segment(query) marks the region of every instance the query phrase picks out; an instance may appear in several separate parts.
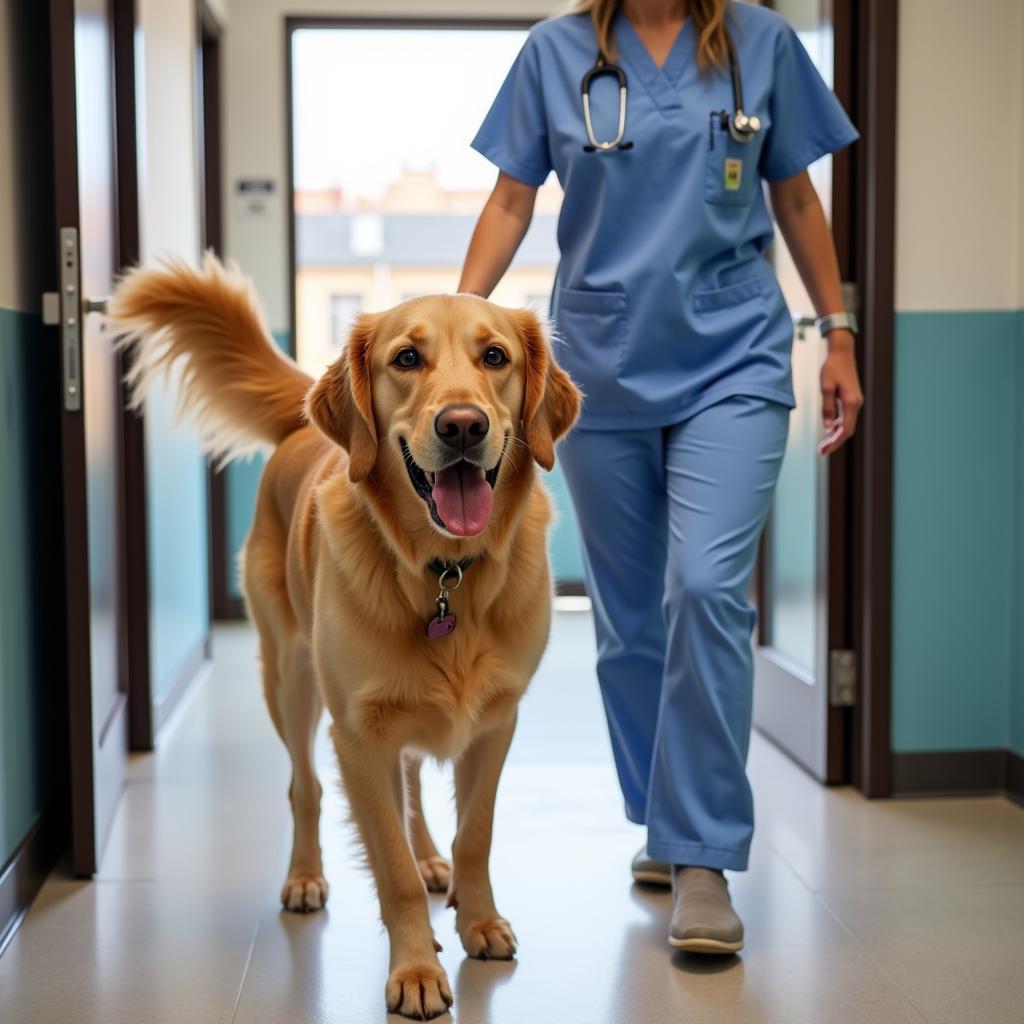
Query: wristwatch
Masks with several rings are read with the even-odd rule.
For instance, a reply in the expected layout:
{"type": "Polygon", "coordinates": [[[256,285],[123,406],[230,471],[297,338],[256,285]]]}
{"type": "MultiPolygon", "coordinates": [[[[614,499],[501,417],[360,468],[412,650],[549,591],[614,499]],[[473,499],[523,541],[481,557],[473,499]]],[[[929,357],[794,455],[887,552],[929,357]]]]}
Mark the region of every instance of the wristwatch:
{"type": "Polygon", "coordinates": [[[858,326],[856,316],[853,312],[839,312],[824,316],[816,321],[816,328],[822,337],[837,329],[846,329],[856,336],[858,332],[858,326]]]}

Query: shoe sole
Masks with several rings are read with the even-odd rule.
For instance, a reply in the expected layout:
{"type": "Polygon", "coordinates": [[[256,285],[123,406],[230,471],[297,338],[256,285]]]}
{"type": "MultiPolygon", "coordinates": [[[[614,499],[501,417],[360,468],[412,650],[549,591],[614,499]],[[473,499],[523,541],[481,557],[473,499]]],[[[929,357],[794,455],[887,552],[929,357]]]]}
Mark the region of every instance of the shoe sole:
{"type": "Polygon", "coordinates": [[[638,871],[633,871],[632,876],[635,881],[647,884],[667,887],[671,887],[671,876],[668,874],[664,874],[656,872],[638,871]]]}
{"type": "Polygon", "coordinates": [[[733,942],[729,942],[707,938],[677,939],[670,936],[669,944],[674,948],[693,953],[719,955],[736,953],[742,949],[744,944],[742,940],[733,942]]]}

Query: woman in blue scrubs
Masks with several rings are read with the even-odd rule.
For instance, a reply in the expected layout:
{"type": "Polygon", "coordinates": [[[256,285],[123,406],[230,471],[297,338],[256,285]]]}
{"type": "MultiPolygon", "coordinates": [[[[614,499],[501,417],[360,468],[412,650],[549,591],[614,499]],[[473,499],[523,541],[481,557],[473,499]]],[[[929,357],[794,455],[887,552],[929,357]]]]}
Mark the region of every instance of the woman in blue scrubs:
{"type": "MultiPolygon", "coordinates": [[[[675,897],[669,942],[692,952],[733,952],[742,947],[743,927],[731,904],[723,870],[745,870],[753,828],[753,803],[745,766],[751,728],[753,611],[746,598],[760,536],[776,483],[794,400],[791,383],[792,319],[765,253],[774,233],[765,194],[820,317],[830,347],[821,375],[825,454],[852,436],[862,399],[853,353],[853,325],[843,311],[834,243],[806,167],[853,142],[858,135],[787,22],[770,10],[731,0],[585,0],[576,12],[542,22],[531,31],[472,145],[499,168],[498,182],[481,215],[465,263],[459,290],[488,295],[503,275],[530,224],[536,190],[554,169],[565,193],[557,230],[561,256],[551,308],[560,341],[556,357],[586,394],[580,424],[559,450],[581,529],[597,634],[598,672],[627,817],[647,828],[647,843],[632,863],[635,878],[671,883],[675,897]],[[626,147],[588,152],[580,82],[600,55],[622,67],[627,79],[626,147]],[[747,142],[735,139],[727,121],[736,106],[728,58],[730,39],[740,71],[745,112],[762,122],[747,142]]],[[[603,74],[590,87],[594,138],[615,139],[619,118],[619,83],[603,74]]]]}

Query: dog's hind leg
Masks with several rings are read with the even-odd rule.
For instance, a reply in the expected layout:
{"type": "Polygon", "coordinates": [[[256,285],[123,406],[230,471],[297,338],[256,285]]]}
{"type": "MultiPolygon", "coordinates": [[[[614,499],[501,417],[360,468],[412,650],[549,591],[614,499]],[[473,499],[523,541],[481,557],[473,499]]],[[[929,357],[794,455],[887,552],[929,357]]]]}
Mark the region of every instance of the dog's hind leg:
{"type": "Polygon", "coordinates": [[[451,862],[441,856],[428,829],[423,812],[421,794],[421,774],[422,759],[407,753],[403,758],[406,798],[405,806],[407,834],[421,875],[428,890],[432,892],[447,892],[451,871],[451,862]]]}
{"type": "Polygon", "coordinates": [[[289,794],[293,818],[293,846],[288,875],[281,891],[282,905],[290,911],[309,912],[321,909],[327,900],[328,885],[324,877],[319,836],[320,807],[322,788],[315,770],[313,753],[316,730],[322,714],[323,705],[316,685],[308,644],[296,633],[287,640],[278,656],[278,683],[276,699],[281,720],[280,732],[292,759],[292,776],[289,794]]]}
{"type": "Polygon", "coordinates": [[[488,868],[491,845],[495,799],[499,777],[514,733],[516,718],[514,711],[503,722],[478,737],[455,763],[455,776],[458,825],[453,847],[453,877],[449,902],[456,907],[456,927],[465,950],[472,957],[484,959],[511,959],[516,953],[516,938],[508,921],[499,915],[495,906],[488,868]]]}
{"type": "Polygon", "coordinates": [[[322,789],[316,774],[313,756],[315,734],[323,709],[307,642],[303,639],[288,603],[283,581],[279,579],[277,550],[265,534],[254,533],[246,548],[245,587],[250,615],[259,632],[265,697],[273,724],[288,750],[292,768],[289,796],[293,821],[293,842],[290,866],[280,895],[284,908],[297,912],[310,912],[323,908],[329,889],[323,873],[319,834],[320,804],[322,789]]]}

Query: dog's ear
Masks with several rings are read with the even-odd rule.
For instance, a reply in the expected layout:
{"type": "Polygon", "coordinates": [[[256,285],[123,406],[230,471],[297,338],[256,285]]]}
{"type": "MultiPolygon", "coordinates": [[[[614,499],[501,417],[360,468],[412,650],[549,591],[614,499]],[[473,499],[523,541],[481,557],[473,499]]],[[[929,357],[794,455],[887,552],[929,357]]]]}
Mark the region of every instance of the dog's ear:
{"type": "Polygon", "coordinates": [[[547,332],[541,321],[532,310],[515,310],[513,317],[517,332],[526,354],[525,390],[523,408],[523,419],[525,439],[536,462],[547,471],[554,467],[554,444],[571,429],[580,413],[581,393],[569,376],[554,360],[547,332]]]}
{"type": "Polygon", "coordinates": [[[349,456],[349,476],[354,483],[366,478],[375,463],[377,454],[377,437],[373,409],[369,360],[369,348],[378,325],[378,317],[363,313],[357,319],[342,353],[310,390],[306,400],[306,412],[310,421],[329,438],[347,451],[349,456]]]}

